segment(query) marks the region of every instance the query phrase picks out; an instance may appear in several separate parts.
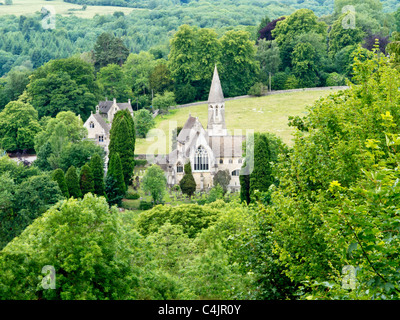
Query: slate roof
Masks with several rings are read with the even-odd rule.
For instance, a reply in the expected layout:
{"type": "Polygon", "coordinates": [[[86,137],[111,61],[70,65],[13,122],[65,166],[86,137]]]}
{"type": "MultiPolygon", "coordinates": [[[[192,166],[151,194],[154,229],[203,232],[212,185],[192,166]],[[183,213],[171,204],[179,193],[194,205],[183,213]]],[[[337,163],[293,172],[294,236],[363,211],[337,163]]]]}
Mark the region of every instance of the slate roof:
{"type": "Polygon", "coordinates": [[[107,135],[109,134],[110,130],[111,129],[109,124],[105,122],[104,118],[99,114],[97,113],[93,114],[92,115],[103,129],[104,129],[107,135]]]}
{"type": "Polygon", "coordinates": [[[208,143],[210,147],[213,151],[215,158],[223,158],[242,157],[242,145],[245,140],[246,136],[232,136],[228,135],[226,136],[210,136],[208,139],[208,143]]]}
{"type": "MultiPolygon", "coordinates": [[[[108,101],[100,101],[98,105],[99,107],[99,112],[102,113],[108,113],[114,102],[115,101],[110,101],[106,100],[108,101]]],[[[130,102],[126,103],[117,103],[118,107],[122,110],[128,109],[129,112],[133,112],[133,110],[130,102]]]]}
{"type": "Polygon", "coordinates": [[[216,65],[215,67],[213,77],[210,90],[209,92],[208,103],[220,103],[224,102],[224,97],[221,85],[220,79],[218,73],[216,65]]]}

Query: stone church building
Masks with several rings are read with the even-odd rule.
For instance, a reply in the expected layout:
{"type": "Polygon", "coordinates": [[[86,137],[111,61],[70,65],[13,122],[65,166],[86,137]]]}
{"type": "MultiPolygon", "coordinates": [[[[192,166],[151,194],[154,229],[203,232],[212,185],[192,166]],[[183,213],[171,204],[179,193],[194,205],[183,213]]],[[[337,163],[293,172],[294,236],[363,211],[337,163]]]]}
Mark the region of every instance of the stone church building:
{"type": "Polygon", "coordinates": [[[197,191],[210,189],[213,185],[213,177],[220,170],[228,170],[231,178],[228,188],[232,191],[237,191],[240,189],[239,174],[242,164],[242,145],[245,140],[245,136],[233,136],[228,134],[225,121],[225,102],[217,68],[215,68],[208,99],[208,119],[207,130],[205,130],[197,117],[189,116],[185,124],[177,137],[177,145],[176,149],[166,156],[160,165],[166,172],[168,185],[172,186],[179,183],[184,174],[184,164],[190,161],[194,178],[197,186],[197,191]]]}
{"type": "MultiPolygon", "coordinates": [[[[240,190],[239,175],[242,164],[242,145],[245,140],[245,136],[233,136],[228,134],[225,121],[225,102],[217,68],[215,68],[208,99],[208,118],[207,131],[202,125],[197,117],[189,116],[185,124],[177,137],[177,148],[157,162],[166,173],[168,186],[172,187],[180,182],[184,174],[184,164],[190,161],[193,175],[197,185],[197,190],[207,190],[213,187],[213,177],[220,170],[228,170],[231,178],[228,188],[232,191],[240,190]]],[[[100,101],[96,108],[96,112],[91,114],[84,125],[88,132],[88,139],[92,139],[106,151],[106,163],[108,156],[108,149],[110,138],[110,131],[114,115],[117,111],[127,109],[133,117],[133,111],[130,100],[126,103],[117,103],[114,98],[113,101],[100,101]]]]}

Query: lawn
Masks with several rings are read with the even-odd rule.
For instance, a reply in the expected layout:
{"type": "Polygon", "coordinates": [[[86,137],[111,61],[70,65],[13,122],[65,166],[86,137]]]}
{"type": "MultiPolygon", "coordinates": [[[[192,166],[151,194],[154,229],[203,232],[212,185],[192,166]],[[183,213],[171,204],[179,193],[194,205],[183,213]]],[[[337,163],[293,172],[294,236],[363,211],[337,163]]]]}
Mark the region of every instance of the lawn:
{"type": "MultiPolygon", "coordinates": [[[[288,117],[297,115],[301,116],[306,114],[306,107],[311,105],[321,97],[326,96],[335,91],[332,89],[312,91],[302,91],[276,94],[260,97],[248,98],[226,101],[225,106],[225,117],[228,130],[232,134],[246,134],[246,130],[253,130],[256,132],[268,132],[273,133],[282,138],[285,143],[291,145],[292,139],[292,134],[294,129],[288,126],[288,117]]],[[[151,131],[146,139],[137,139],[135,153],[138,154],[165,154],[170,152],[171,133],[175,126],[183,126],[187,119],[189,114],[198,117],[205,130],[207,126],[208,107],[204,104],[172,110],[168,115],[158,116],[156,119],[156,130],[151,131]]]]}
{"type": "MultiPolygon", "coordinates": [[[[44,0],[13,0],[13,5],[0,5],[0,15],[12,14],[17,16],[31,14],[41,10],[42,6],[54,7],[56,14],[64,15],[74,15],[83,18],[91,18],[97,14],[102,15],[107,14],[111,14],[116,11],[121,11],[125,14],[129,14],[132,10],[142,10],[140,9],[128,8],[112,6],[87,6],[86,10],[82,11],[73,11],[69,9],[81,9],[83,5],[78,5],[64,2],[61,0],[46,1],[44,0]]],[[[0,0],[1,3],[5,1],[0,0]]]]}

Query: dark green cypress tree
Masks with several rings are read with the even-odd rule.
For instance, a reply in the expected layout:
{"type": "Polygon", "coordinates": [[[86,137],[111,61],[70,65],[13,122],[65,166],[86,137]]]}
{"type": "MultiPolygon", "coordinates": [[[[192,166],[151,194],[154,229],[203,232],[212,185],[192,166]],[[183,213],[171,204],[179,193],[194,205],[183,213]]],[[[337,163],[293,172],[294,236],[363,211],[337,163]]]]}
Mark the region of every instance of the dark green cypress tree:
{"type": "Polygon", "coordinates": [[[126,189],[131,182],[134,167],[135,163],[134,159],[135,141],[135,130],[134,121],[131,115],[128,110],[122,110],[117,112],[114,116],[113,121],[112,128],[110,132],[110,139],[109,150],[110,158],[113,153],[118,153],[121,161],[124,178],[126,189]]]}
{"type": "Polygon", "coordinates": [[[81,169],[80,174],[80,181],[79,179],[80,187],[83,196],[88,193],[94,193],[94,179],[93,174],[89,165],[85,164],[81,169]]]}
{"type": "Polygon", "coordinates": [[[92,173],[93,173],[94,189],[94,193],[99,196],[105,196],[105,191],[104,172],[104,168],[103,161],[100,155],[96,153],[92,157],[90,161],[90,165],[92,173]]]}
{"type": "Polygon", "coordinates": [[[241,169],[239,178],[240,184],[240,196],[241,202],[245,201],[248,205],[250,202],[250,176],[248,170],[246,170],[247,164],[245,160],[241,169]]]}
{"type": "Polygon", "coordinates": [[[67,184],[66,183],[65,177],[64,173],[62,169],[58,168],[52,172],[52,179],[57,182],[58,185],[63,195],[67,198],[69,198],[70,197],[67,184]]]}
{"type": "Polygon", "coordinates": [[[110,183],[106,184],[106,191],[107,197],[109,200],[110,205],[113,197],[115,199],[115,195],[124,196],[126,190],[123,173],[120,158],[118,153],[114,153],[110,155],[107,174],[106,181],[110,183]],[[115,181],[113,183],[109,177],[112,177],[115,181]],[[112,188],[109,187],[112,185],[112,188]]]}
{"type": "Polygon", "coordinates": [[[83,197],[82,196],[82,195],[79,183],[79,179],[76,170],[74,166],[71,166],[67,171],[65,175],[66,184],[67,184],[70,197],[79,198],[83,197]]]}
{"type": "Polygon", "coordinates": [[[269,144],[268,139],[266,135],[260,134],[256,134],[254,138],[254,166],[253,170],[250,175],[250,184],[249,189],[250,197],[254,196],[254,191],[257,190],[261,192],[266,192],[270,186],[273,182],[270,154],[269,144]]]}
{"type": "Polygon", "coordinates": [[[185,173],[179,184],[181,189],[183,193],[188,195],[190,199],[196,190],[196,183],[192,173],[191,166],[190,162],[189,162],[185,164],[184,169],[184,173],[185,173]]]}

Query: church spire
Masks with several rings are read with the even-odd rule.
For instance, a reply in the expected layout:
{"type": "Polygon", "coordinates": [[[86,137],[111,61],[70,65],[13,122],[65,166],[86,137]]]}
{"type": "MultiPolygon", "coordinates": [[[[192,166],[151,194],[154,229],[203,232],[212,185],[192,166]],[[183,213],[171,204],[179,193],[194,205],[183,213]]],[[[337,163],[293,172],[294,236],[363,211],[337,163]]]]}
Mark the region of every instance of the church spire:
{"type": "Polygon", "coordinates": [[[209,94],[208,103],[220,103],[224,102],[224,98],[220,80],[217,69],[217,68],[216,64],[215,67],[213,77],[209,94]]]}

